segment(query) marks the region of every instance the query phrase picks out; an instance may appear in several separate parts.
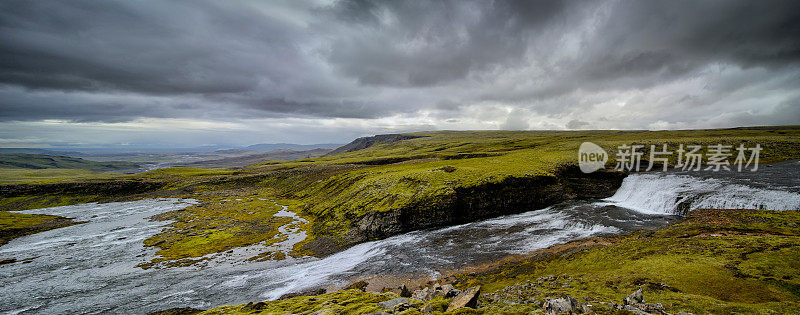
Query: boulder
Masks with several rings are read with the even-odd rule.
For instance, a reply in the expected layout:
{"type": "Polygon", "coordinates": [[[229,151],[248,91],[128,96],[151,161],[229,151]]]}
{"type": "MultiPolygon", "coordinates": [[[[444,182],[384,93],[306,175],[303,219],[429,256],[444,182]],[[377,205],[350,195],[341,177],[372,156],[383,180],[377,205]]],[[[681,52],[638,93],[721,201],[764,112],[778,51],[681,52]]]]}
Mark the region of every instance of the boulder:
{"type": "Polygon", "coordinates": [[[398,288],[398,289],[391,291],[394,292],[399,296],[402,297],[411,297],[412,295],[412,294],[408,288],[407,289],[406,285],[402,285],[404,286],[398,288]]]}
{"type": "Polygon", "coordinates": [[[428,287],[424,287],[424,288],[414,291],[414,292],[411,296],[411,298],[424,301],[427,301],[431,291],[428,287]]]}
{"type": "Polygon", "coordinates": [[[625,305],[636,305],[644,302],[642,289],[640,288],[635,292],[627,296],[623,301],[625,305]]]}
{"type": "Polygon", "coordinates": [[[360,291],[365,292],[368,285],[369,284],[365,281],[362,280],[354,283],[352,283],[350,284],[344,288],[344,290],[348,290],[353,289],[362,290],[360,291]]]}
{"type": "Polygon", "coordinates": [[[425,287],[421,289],[415,291],[411,296],[412,298],[423,301],[427,301],[435,298],[441,296],[447,298],[451,298],[456,296],[462,291],[455,289],[452,285],[448,284],[443,285],[435,284],[430,287],[425,287]]]}
{"type": "Polygon", "coordinates": [[[441,286],[437,284],[433,288],[432,292],[429,293],[428,298],[431,299],[441,296],[447,298],[454,297],[460,293],[460,291],[455,289],[452,285],[448,284],[442,285],[441,286]]]}
{"type": "Polygon", "coordinates": [[[645,303],[642,290],[641,288],[635,292],[627,296],[623,301],[623,305],[619,306],[618,308],[633,312],[637,314],[667,314],[666,310],[660,303],[652,304],[645,303]]]}
{"type": "Polygon", "coordinates": [[[405,305],[408,306],[409,299],[408,298],[400,297],[402,298],[397,298],[378,303],[378,306],[385,309],[390,309],[390,310],[394,309],[399,306],[405,305]]]}
{"type": "Polygon", "coordinates": [[[592,311],[584,304],[569,296],[562,298],[546,299],[542,306],[543,310],[546,314],[560,314],[564,313],[569,314],[575,314],[592,313],[592,311]]]}
{"type": "Polygon", "coordinates": [[[455,297],[450,303],[446,311],[451,311],[463,307],[476,308],[480,291],[481,286],[477,286],[468,289],[462,292],[455,297]]]}

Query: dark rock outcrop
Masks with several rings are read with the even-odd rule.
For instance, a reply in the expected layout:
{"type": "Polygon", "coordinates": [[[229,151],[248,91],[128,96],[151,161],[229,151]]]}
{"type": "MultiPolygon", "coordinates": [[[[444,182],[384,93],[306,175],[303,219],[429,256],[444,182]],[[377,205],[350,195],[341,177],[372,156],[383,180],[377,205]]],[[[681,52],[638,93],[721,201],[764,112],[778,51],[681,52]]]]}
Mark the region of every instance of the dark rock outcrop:
{"type": "Polygon", "coordinates": [[[575,165],[563,169],[554,176],[511,177],[497,183],[490,183],[472,187],[457,188],[454,193],[441,197],[436,200],[421,200],[403,208],[382,212],[372,212],[362,217],[353,219],[354,225],[345,237],[346,246],[352,245],[366,241],[384,238],[398,234],[415,230],[461,224],[508,214],[514,214],[547,207],[570,199],[586,199],[610,197],[616,192],[626,175],[620,172],[606,171],[584,174],[575,165]]]}
{"type": "Polygon", "coordinates": [[[315,289],[311,289],[299,292],[295,292],[289,293],[283,295],[278,298],[279,300],[283,300],[292,298],[300,296],[313,296],[325,294],[327,290],[323,288],[317,288],[315,289]]]}
{"type": "Polygon", "coordinates": [[[116,180],[112,181],[84,182],[74,182],[43,184],[32,184],[0,185],[0,197],[5,198],[11,197],[54,194],[55,195],[93,195],[110,197],[119,196],[125,196],[152,191],[160,189],[166,185],[166,183],[134,180],[116,180]]]}
{"type": "Polygon", "coordinates": [[[463,307],[476,308],[480,292],[481,286],[476,286],[463,291],[456,296],[450,303],[446,311],[451,311],[463,307]]]}

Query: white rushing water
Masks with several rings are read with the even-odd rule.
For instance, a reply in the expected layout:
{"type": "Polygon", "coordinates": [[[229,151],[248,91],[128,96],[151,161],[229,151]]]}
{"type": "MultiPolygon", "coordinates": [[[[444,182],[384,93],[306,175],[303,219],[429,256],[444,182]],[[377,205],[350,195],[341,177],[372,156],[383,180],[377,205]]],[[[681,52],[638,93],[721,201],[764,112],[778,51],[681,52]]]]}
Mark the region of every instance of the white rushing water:
{"type": "Polygon", "coordinates": [[[657,214],[683,214],[688,211],[700,208],[723,209],[758,209],[781,210],[800,210],[800,194],[790,191],[753,187],[731,182],[718,178],[700,178],[687,175],[680,175],[657,173],[651,174],[633,174],[627,177],[615,195],[605,200],[620,206],[646,213],[657,214]]]}
{"type": "MultiPolygon", "coordinates": [[[[377,241],[363,243],[324,258],[288,258],[281,261],[245,262],[246,255],[241,255],[238,261],[219,259],[203,268],[191,267],[143,270],[135,265],[150,260],[156,249],[143,247],[142,241],[160,231],[168,222],[146,220],[152,215],[185,207],[192,204],[192,200],[160,199],[101,204],[89,204],[31,210],[23,212],[66,216],[88,222],[19,238],[0,248],[0,258],[16,257],[20,262],[0,266],[0,312],[48,314],[59,313],[126,313],[137,314],[174,307],[208,308],[213,306],[277,298],[284,294],[313,288],[344,284],[352,277],[368,274],[436,274],[437,270],[460,267],[470,263],[490,260],[514,253],[521,253],[588,236],[613,233],[654,224],[652,220],[636,218],[636,212],[585,216],[585,204],[567,205],[561,208],[554,207],[441,229],[413,232],[377,241]]],[[[288,234],[287,242],[296,242],[305,236],[290,223],[280,232],[288,234]]],[[[285,209],[277,215],[292,217],[297,221],[303,220],[285,209]]]]}

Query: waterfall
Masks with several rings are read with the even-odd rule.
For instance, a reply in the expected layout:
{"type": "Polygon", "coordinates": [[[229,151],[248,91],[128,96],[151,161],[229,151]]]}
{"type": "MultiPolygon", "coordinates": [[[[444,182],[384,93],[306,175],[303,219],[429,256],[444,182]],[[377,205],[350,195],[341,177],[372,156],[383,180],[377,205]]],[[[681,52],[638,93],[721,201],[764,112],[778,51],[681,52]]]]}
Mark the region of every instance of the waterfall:
{"type": "Polygon", "coordinates": [[[625,179],[615,195],[605,200],[620,206],[645,213],[656,214],[683,214],[694,209],[702,208],[723,209],[758,209],[781,210],[800,210],[800,194],[787,191],[759,188],[727,182],[721,179],[711,178],[702,178],[685,175],[663,174],[633,174],[625,179]]]}

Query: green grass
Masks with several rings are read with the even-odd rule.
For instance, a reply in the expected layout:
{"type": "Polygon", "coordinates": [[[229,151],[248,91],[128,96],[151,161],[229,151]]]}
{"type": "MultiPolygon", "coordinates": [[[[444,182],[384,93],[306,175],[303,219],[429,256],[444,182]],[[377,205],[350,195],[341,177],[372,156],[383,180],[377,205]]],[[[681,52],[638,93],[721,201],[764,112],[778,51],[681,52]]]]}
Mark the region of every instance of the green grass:
{"type": "Polygon", "coordinates": [[[35,215],[18,213],[4,212],[0,212],[0,230],[17,229],[26,228],[40,224],[54,216],[40,215],[35,215]]]}
{"type": "Polygon", "coordinates": [[[593,247],[570,254],[550,256],[546,259],[533,259],[517,264],[512,264],[478,275],[467,276],[462,279],[470,285],[483,283],[487,293],[510,291],[503,288],[515,287],[546,275],[562,275],[559,283],[568,283],[571,287],[565,288],[560,285],[536,288],[537,294],[531,290],[489,303],[498,306],[510,300],[567,295],[575,297],[591,297],[595,300],[619,303],[623,297],[641,287],[645,288],[645,298],[652,303],[660,302],[672,313],[683,311],[699,313],[783,313],[800,311],[800,230],[800,212],[794,211],[779,212],[760,210],[696,210],[683,222],[655,232],[644,232],[614,240],[614,245],[593,247]],[[664,289],[660,283],[665,283],[670,289],[664,289]]]}
{"type": "Polygon", "coordinates": [[[164,168],[133,175],[130,177],[137,178],[153,178],[157,179],[183,177],[209,176],[216,175],[227,175],[234,174],[234,172],[230,170],[218,169],[206,169],[190,167],[173,167],[171,168],[164,168]]]}
{"type": "Polygon", "coordinates": [[[113,173],[97,173],[92,171],[80,169],[16,169],[0,168],[0,184],[32,184],[49,183],[69,181],[93,179],[109,179],[121,176],[121,174],[113,173]]]}
{"type": "MultiPolygon", "coordinates": [[[[160,233],[145,240],[144,245],[158,247],[157,257],[150,262],[141,265],[142,267],[179,266],[189,265],[205,260],[204,256],[229,250],[233,248],[261,244],[265,247],[284,240],[278,233],[278,228],[291,222],[291,217],[273,217],[281,208],[272,201],[266,200],[259,195],[235,197],[206,196],[197,198],[202,202],[187,208],[158,215],[154,218],[161,220],[172,220],[168,227],[160,233]]],[[[266,251],[253,259],[267,259],[282,257],[283,253],[266,251]]]]}
{"type": "Polygon", "coordinates": [[[319,314],[365,314],[379,311],[384,309],[377,306],[377,303],[391,299],[393,296],[382,294],[367,293],[357,290],[344,290],[322,295],[310,297],[306,296],[297,297],[289,299],[260,304],[256,306],[237,305],[235,306],[223,306],[201,313],[205,315],[222,314],[308,314],[316,312],[319,314]]]}
{"type": "Polygon", "coordinates": [[[66,219],[56,216],[49,215],[27,214],[0,211],[0,246],[14,238],[47,230],[74,224],[70,219],[66,219]]]}
{"type": "Polygon", "coordinates": [[[99,162],[82,159],[63,156],[56,156],[36,154],[20,154],[0,154],[0,168],[33,169],[80,169],[94,171],[111,171],[125,169],[133,169],[139,167],[137,163],[118,161],[113,161],[99,162]]]}

